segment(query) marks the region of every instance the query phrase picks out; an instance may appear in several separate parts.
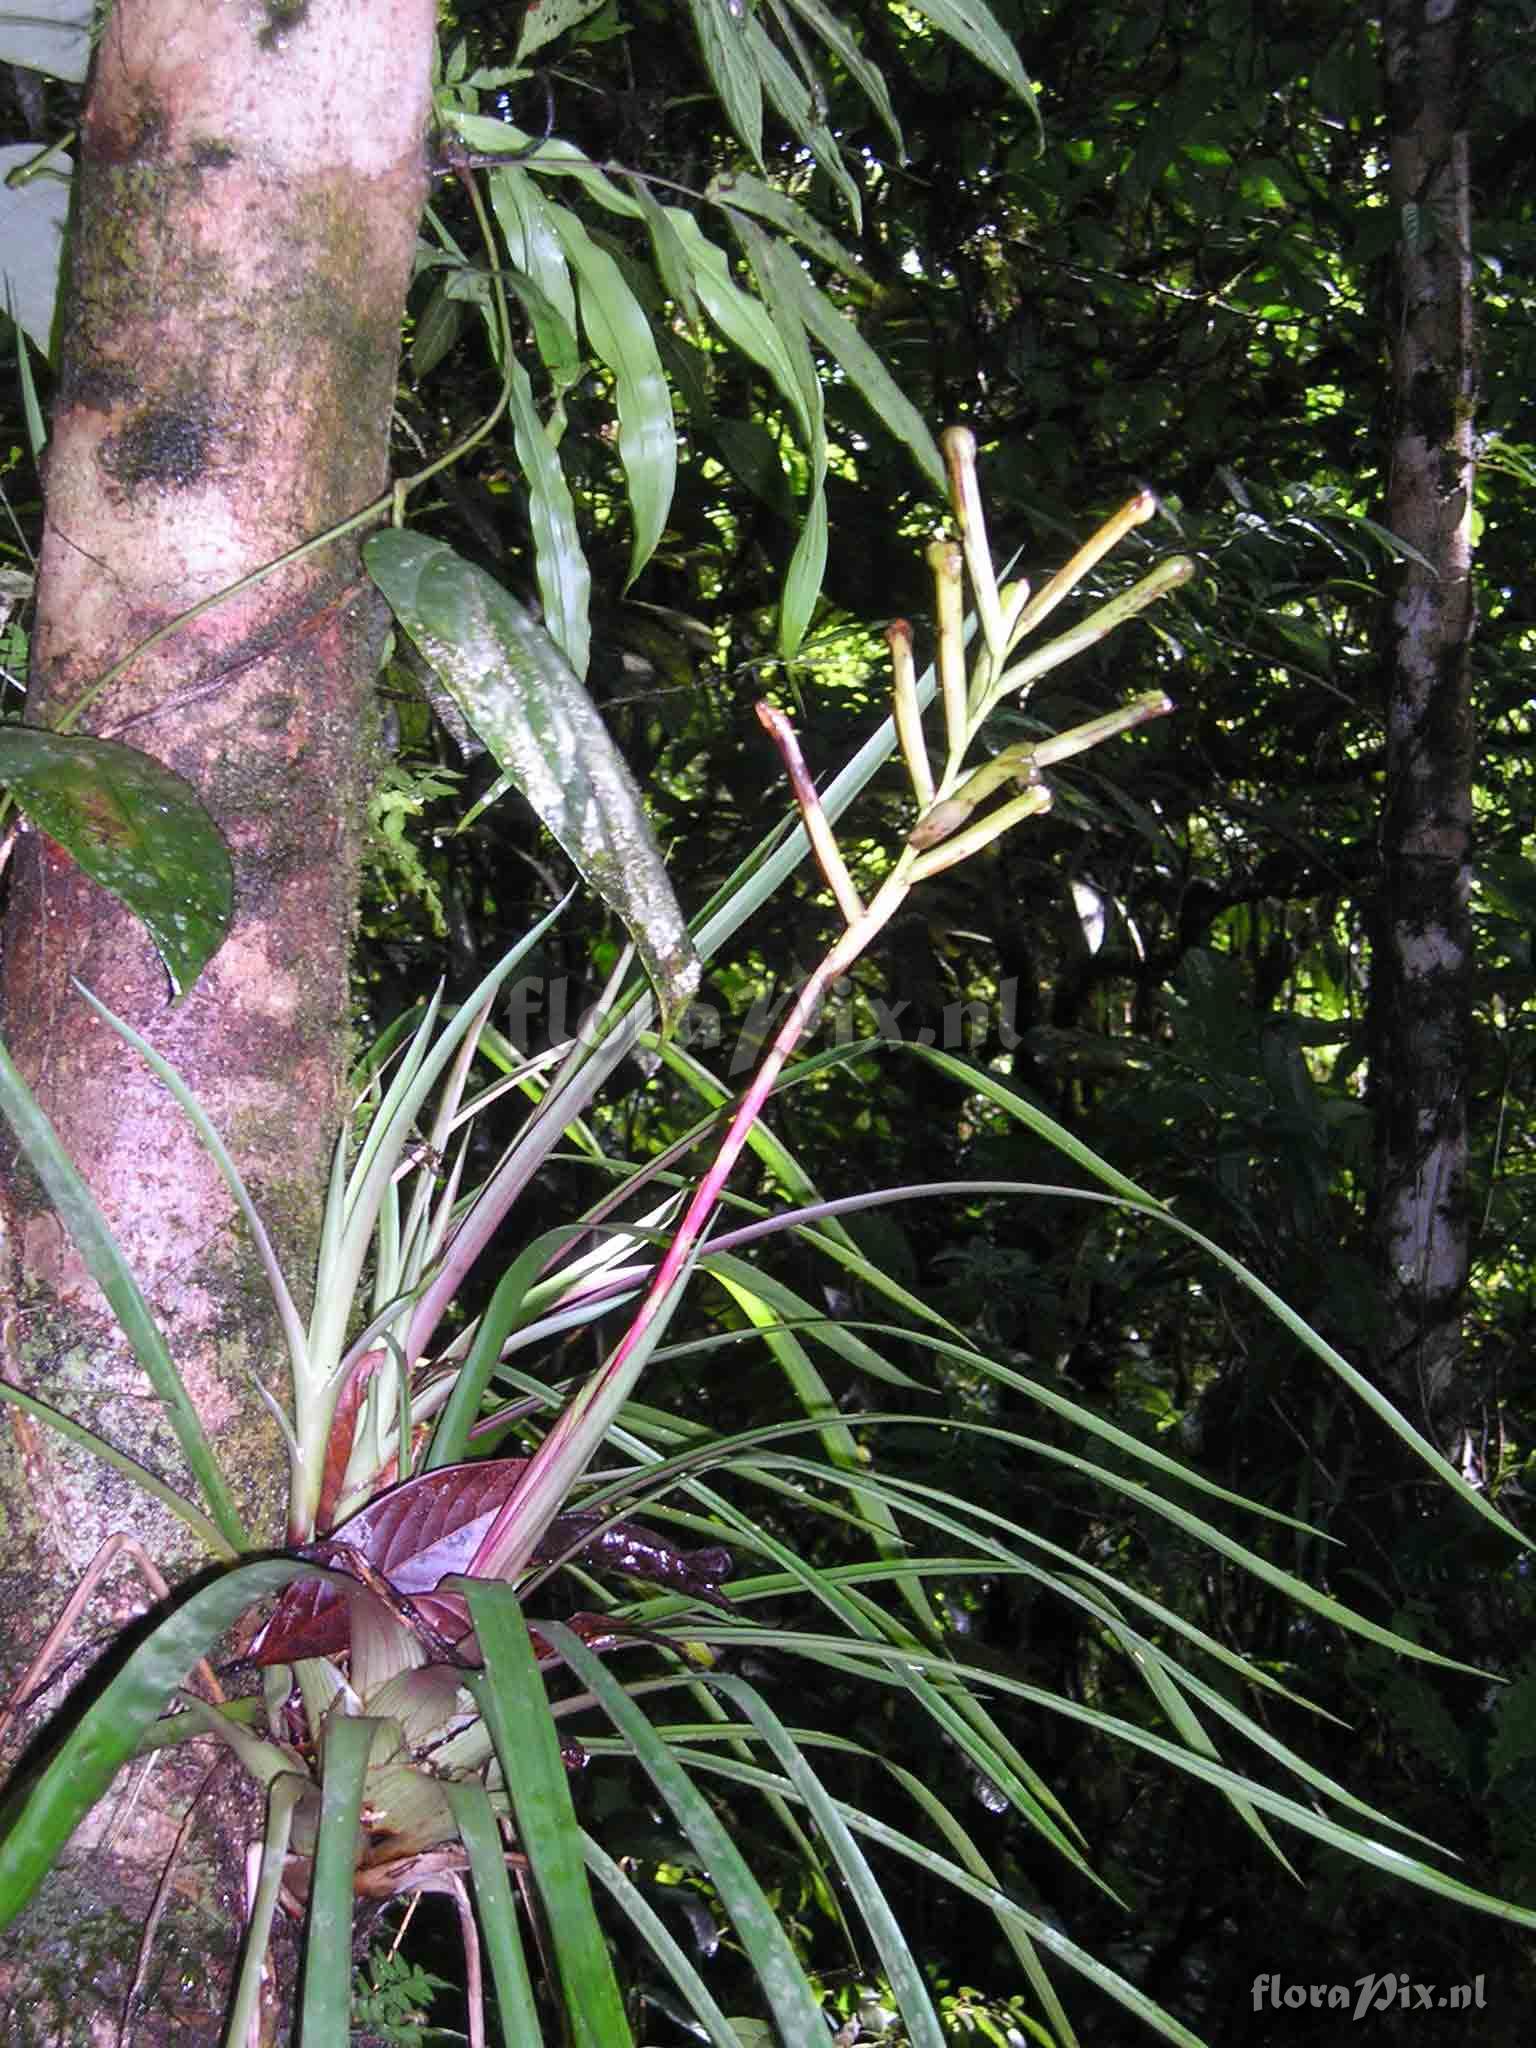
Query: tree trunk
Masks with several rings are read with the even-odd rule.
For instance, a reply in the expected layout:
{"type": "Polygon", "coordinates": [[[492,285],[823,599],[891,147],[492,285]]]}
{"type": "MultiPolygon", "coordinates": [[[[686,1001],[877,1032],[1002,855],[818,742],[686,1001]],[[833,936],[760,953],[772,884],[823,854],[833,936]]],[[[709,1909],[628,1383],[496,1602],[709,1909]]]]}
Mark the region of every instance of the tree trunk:
{"type": "MultiPolygon", "coordinates": [[[[51,723],[96,675],[168,620],[368,503],[383,490],[401,318],[425,183],[434,11],[429,0],[116,0],[95,65],[85,118],[51,453],[28,720],[51,723]]],[[[308,1288],[325,1176],[341,1113],[348,1010],[347,960],[369,760],[377,616],[350,543],[333,545],[217,607],[134,662],[83,723],[159,756],[193,784],[225,834],[236,862],[236,918],[228,943],[178,1007],[143,929],[35,831],[20,837],[2,988],[7,1043],[101,1204],[156,1314],[258,1545],[283,1541],[286,1463],[254,1383],[285,1392],[286,1368],[262,1282],[218,1174],[167,1093],[77,996],[76,975],[177,1065],[230,1145],[298,1290],[308,1288]]],[[[35,1906],[0,1944],[0,2037],[9,2043],[109,2041],[140,1969],[134,2043],[214,2041],[239,1933],[241,1849],[253,1816],[234,1772],[222,1767],[200,1797],[196,1836],[178,1851],[175,1834],[213,1758],[196,1745],[124,1776],[35,1906]],[[150,1956],[135,1957],[158,1883],[171,1874],[150,1956]]],[[[8,1691],[98,1545],[114,1530],[132,1530],[173,1581],[206,1565],[185,1528],[113,1471],[8,1408],[0,1425],[0,1679],[8,1691]]],[[[191,1485],[141,1373],[54,1216],[13,1160],[3,1182],[11,1279],[3,1371],[183,1487],[191,1485]]],[[[115,1578],[70,1647],[117,1632],[136,1602],[132,1582],[115,1578]]]]}
{"type": "Polygon", "coordinates": [[[1391,198],[1399,225],[1391,341],[1394,410],[1387,520],[1425,560],[1400,567],[1391,607],[1386,665],[1387,787],[1382,833],[1383,888],[1372,970],[1372,1076],[1377,1118],[1376,1240],[1386,1310],[1380,1366],[1389,1389],[1422,1418],[1445,1420],[1454,1404],[1470,1243],[1467,1149],[1467,1080],[1473,959],[1469,902],[1474,744],[1469,655],[1475,620],[1471,529],[1476,381],[1465,103],[1470,84],[1471,1],[1388,0],[1383,19],[1391,198]]]}

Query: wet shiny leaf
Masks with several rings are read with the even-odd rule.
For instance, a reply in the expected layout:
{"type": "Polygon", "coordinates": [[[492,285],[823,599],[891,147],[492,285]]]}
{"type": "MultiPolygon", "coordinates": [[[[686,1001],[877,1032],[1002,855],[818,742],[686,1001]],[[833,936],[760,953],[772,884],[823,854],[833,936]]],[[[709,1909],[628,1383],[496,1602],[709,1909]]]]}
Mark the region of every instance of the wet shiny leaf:
{"type": "Polygon", "coordinates": [[[398,618],[479,735],[589,883],[626,922],[658,996],[664,1031],[674,1027],[698,983],[699,964],[636,787],[585,688],[550,636],[511,594],[445,544],[414,532],[390,530],[372,538],[364,550],[366,566],[398,618]]]}
{"type": "MultiPolygon", "coordinates": [[[[364,1563],[367,1577],[386,1583],[391,1596],[408,1601],[414,1611],[451,1641],[460,1640],[469,1626],[463,1596],[435,1591],[442,1579],[466,1572],[493,1520],[523,1475],[527,1460],[501,1458],[439,1468],[423,1474],[380,1496],[341,1526],[328,1542],[353,1550],[364,1563]]],[[[534,1554],[539,1562],[552,1562],[573,1554],[697,1597],[719,1599],[716,1589],[732,1570],[731,1552],[720,1546],[685,1553],[648,1528],[591,1510],[556,1516],[534,1554]]],[[[252,1659],[263,1664],[338,1653],[347,1648],[351,1632],[350,1605],[354,1599],[373,1597],[362,1586],[352,1595],[335,1575],[291,1588],[252,1647],[252,1659]]]]}
{"type": "Polygon", "coordinates": [[[233,909],[233,868],[224,841],[190,784],[150,756],[117,742],[12,725],[0,726],[0,777],[28,817],[139,918],[150,932],[178,997],[188,991],[226,936],[233,909]]]}

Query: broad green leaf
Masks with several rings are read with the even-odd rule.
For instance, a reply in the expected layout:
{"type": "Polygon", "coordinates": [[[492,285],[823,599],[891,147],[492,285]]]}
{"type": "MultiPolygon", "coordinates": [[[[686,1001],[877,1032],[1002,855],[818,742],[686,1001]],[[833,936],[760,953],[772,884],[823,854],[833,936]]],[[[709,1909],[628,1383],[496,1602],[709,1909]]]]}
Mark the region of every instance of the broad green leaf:
{"type": "Polygon", "coordinates": [[[0,1042],[0,1106],[29,1164],[42,1183],[65,1230],[112,1309],[163,1408],[191,1472],[201,1488],[225,1542],[236,1555],[251,1544],[197,1410],[177,1370],[163,1336],[91,1192],[58,1139],[56,1132],[0,1042]]]}
{"type": "MultiPolygon", "coordinates": [[[[93,17],[93,0],[14,0],[0,15],[0,61],[78,84],[84,82],[89,66],[93,17]]],[[[37,145],[23,145],[28,155],[37,154],[37,145]]]]}
{"type": "Polygon", "coordinates": [[[191,785],[150,756],[117,742],[14,725],[0,726],[0,777],[30,818],[147,925],[178,997],[185,994],[224,939],[233,912],[233,869],[226,846],[191,785]]]}
{"type": "Polygon", "coordinates": [[[513,62],[519,66],[536,52],[604,5],[606,0],[538,0],[538,4],[526,7],[513,62]]]}
{"type": "Polygon", "coordinates": [[[510,594],[445,544],[414,533],[390,530],[371,539],[364,550],[368,569],[400,621],[493,753],[586,879],[629,926],[658,997],[665,1030],[673,1029],[698,983],[699,964],[632,778],[576,673],[549,637],[510,594]]]}
{"type": "Polygon", "coordinates": [[[203,1587],[150,1631],[76,1724],[39,1777],[17,1787],[0,1818],[0,1927],[7,1925],[27,1903],[84,1816],[104,1793],[187,1673],[249,1607],[278,1592],[295,1578],[320,1575],[320,1567],[287,1557],[243,1565],[203,1587]]]}
{"type": "Polygon", "coordinates": [[[763,82],[754,52],[749,48],[750,0],[688,0],[706,66],[731,124],[757,164],[762,167],[763,82]]]}
{"type": "MultiPolygon", "coordinates": [[[[38,174],[14,188],[4,182],[9,174],[40,155],[40,145],[28,142],[0,147],[0,310],[7,311],[46,357],[50,354],[72,177],[72,161],[66,154],[55,154],[38,174]]],[[[0,42],[6,24],[0,16],[0,42]]]]}
{"type": "Polygon", "coordinates": [[[619,424],[619,449],[635,523],[628,582],[632,583],[658,544],[671,506],[676,470],[676,439],[671,399],[652,334],[650,320],[633,295],[613,257],[593,241],[578,218],[564,207],[552,209],[554,224],[578,280],[582,318],[591,346],[615,378],[619,424]]]}

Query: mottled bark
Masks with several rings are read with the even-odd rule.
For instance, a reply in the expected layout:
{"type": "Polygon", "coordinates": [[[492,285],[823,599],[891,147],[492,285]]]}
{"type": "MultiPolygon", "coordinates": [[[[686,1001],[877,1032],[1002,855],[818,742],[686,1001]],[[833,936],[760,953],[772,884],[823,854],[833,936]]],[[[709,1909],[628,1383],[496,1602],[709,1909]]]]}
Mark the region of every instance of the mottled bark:
{"type": "MultiPolygon", "coordinates": [[[[53,428],[29,718],[48,721],[118,657],[177,614],[366,504],[383,489],[401,317],[422,200],[434,11],[429,0],[116,0],[92,71],[53,428]]],[[[22,835],[4,952],[5,1038],[124,1245],[260,1543],[283,1540],[285,1463],[253,1382],[284,1383],[270,1307],[221,1179],[165,1091],[79,1000],[76,975],[177,1064],[230,1144],[300,1290],[306,1285],[340,1108],[376,621],[350,543],[329,548],[221,605],[144,656],[94,706],[83,726],[154,752],[198,788],[235,855],[237,904],[232,936],[190,997],[172,1010],[165,976],[142,929],[35,832],[22,835]]],[[[8,2042],[109,2040],[136,1964],[132,1948],[210,1755],[197,1745],[186,1762],[162,1761],[100,1809],[47,1896],[0,1944],[0,2036],[8,2042]]],[[[27,1176],[11,1165],[3,1186],[11,1285],[3,1370],[182,1485],[174,1442],[82,1265],[27,1176]]],[[[0,1681],[8,1688],[86,1562],[109,1532],[132,1529],[173,1580],[201,1566],[184,1528],[107,1469],[7,1410],[0,1420],[0,1681]]],[[[131,2034],[136,2043],[213,2040],[238,1936],[238,1853],[253,1817],[227,1768],[202,1792],[196,1837],[180,1850],[148,1976],[160,1989],[131,2034]]],[[[112,1631],[133,1601],[132,1583],[118,1575],[85,1630],[112,1631]]]]}
{"type": "Polygon", "coordinates": [[[1399,228],[1390,341],[1394,408],[1387,523],[1425,559],[1399,568],[1390,610],[1386,656],[1387,785],[1381,837],[1382,887],[1372,972],[1372,1079],[1377,1118],[1376,1241],[1384,1289],[1383,1376],[1421,1418],[1444,1420],[1455,1404],[1470,1237],[1467,1149],[1467,1090],[1472,962],[1470,879],[1474,737],[1469,656],[1475,620],[1471,531],[1476,383],[1465,102],[1470,87],[1471,0],[1390,0],[1382,15],[1391,192],[1399,228]]]}

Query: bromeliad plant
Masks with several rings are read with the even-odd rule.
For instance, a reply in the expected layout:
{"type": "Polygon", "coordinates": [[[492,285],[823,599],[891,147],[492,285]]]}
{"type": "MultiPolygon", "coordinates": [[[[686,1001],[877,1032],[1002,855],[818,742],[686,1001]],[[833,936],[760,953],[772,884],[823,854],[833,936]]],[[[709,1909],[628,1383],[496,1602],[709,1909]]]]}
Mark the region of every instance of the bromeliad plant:
{"type": "MultiPolygon", "coordinates": [[[[922,1777],[860,1736],[786,1724],[764,1685],[730,1668],[736,1652],[892,1692],[965,1760],[985,1794],[1090,1878],[1082,1835],[997,1713],[1063,1714],[1205,1781],[1274,1855],[1273,1820],[1451,1898],[1536,1925],[1378,1833],[1406,1834],[1278,1739],[1238,1692],[1299,1703],[1282,1681],[1141,1590],[973,1501],[882,1467],[883,1429],[963,1431],[902,1405],[920,1384],[888,1354],[892,1337],[1080,1431],[1097,1458],[1010,1430],[968,1425],[1031,1470],[1063,1463],[1321,1616],[1408,1655],[1444,1663],[1323,1595],[1185,1504],[1189,1497],[1301,1527],[1216,1486],[977,1347],[863,1256],[840,1218],[851,1209],[931,1191],[906,1188],[823,1201],[764,1118],[825,993],[921,883],[1049,806],[1049,768],[1170,708],[1150,694],[1071,731],[978,758],[992,712],[1187,578],[1177,556],[1043,646],[1025,646],[1098,560],[1156,507],[1138,496],[1036,594],[995,578],[966,433],[946,440],[958,539],[936,542],[937,674],[919,684],[907,625],[892,626],[893,721],[819,798],[784,715],[762,707],[800,809],[800,838],[749,864],[696,924],[697,951],[714,952],[810,847],[845,921],[737,1104],[651,1017],[651,997],[618,981],[580,1041],[526,1060],[493,1027],[496,996],[549,924],[548,918],[452,1013],[436,999],[363,1062],[357,1132],[339,1141],[311,1317],[302,1319],[234,1162],[176,1074],[127,1029],[218,1159],[258,1250],[287,1340],[292,1397],[276,1410],[292,1468],[287,1552],[256,1559],[169,1356],[82,1185],[5,1064],[5,1108],[162,1395],[206,1500],[198,1506],[142,1475],[229,1567],[158,1621],[14,1805],[0,1849],[0,1914],[18,1911],[87,1808],[136,1749],[214,1735],[268,1788],[268,1823],[251,1882],[246,1957],[225,2041],[254,2041],[262,1958],[279,1911],[307,1913],[304,2040],[346,2039],[353,1902],[436,1888],[456,1899],[465,1933],[472,2039],[484,2039],[482,1940],[507,2041],[543,2038],[537,1975],[576,2039],[624,2044],[632,2021],[591,1881],[700,2038],[736,2048],[764,2014],[795,2045],[826,2038],[823,1991],[722,1811],[750,1801],[842,1910],[913,2043],[942,2041],[929,1972],[911,1950],[869,1851],[906,1860],[985,1907],[1015,1962],[1040,2040],[1076,2039],[1046,1958],[1066,1964],[1175,2042],[1196,2037],[1002,1886],[964,1821],[922,1777]],[[475,1321],[446,1329],[467,1274],[558,1142],[611,1173],[583,1119],[623,1057],[643,1044],[702,1100],[701,1123],[664,1157],[630,1169],[581,1218],[526,1247],[475,1321]],[[1080,1612],[1148,1692],[1154,1728],[970,1664],[946,1637],[929,1581],[1023,1575],[1080,1612]],[[581,1826],[568,1780],[584,1759],[635,1766],[708,1877],[707,1906],[727,1921],[758,1985],[758,2018],[732,2019],[643,1882],[581,1826]],[[733,1437],[635,1398],[647,1362],[758,1338],[784,1373],[796,1412],[733,1437]],[[836,815],[895,746],[906,764],[917,815],[866,903],[836,845],[836,815]],[[891,1308],[893,1326],[840,1323],[741,1256],[773,1231],[790,1231],[891,1308]],[[575,1389],[522,1369],[563,1333],[639,1298],[627,1330],[596,1374],[575,1389]],[[186,1675],[222,1634],[275,1594],[278,1602],[244,1651],[263,1679],[260,1697],[227,1700],[210,1672],[194,1695],[186,1675]],[[662,1349],[684,1284],[707,1274],[738,1312],[740,1331],[662,1349]],[[530,1105],[519,1132],[481,1186],[465,1188],[475,1120],[513,1090],[530,1105]],[[916,1812],[909,1829],[829,1789],[828,1771],[884,1772],[916,1812]],[[658,1258],[680,1158],[730,1108],[720,1147],[658,1258]],[[792,1206],[770,1215],[728,1194],[731,1168],[750,1146],[792,1206]],[[776,1533],[785,1505],[846,1537],[844,1561],[828,1566],[776,1533]],[[890,1411],[846,1413],[828,1376],[847,1369],[894,1390],[890,1411]],[[1294,1793],[1226,1762],[1217,1739],[1255,1744],[1294,1793]],[[561,1565],[580,1579],[582,1611],[547,1616],[549,1572],[561,1565]],[[542,1436],[531,1456],[483,1456],[513,1427],[542,1436]],[[930,761],[923,712],[941,698],[943,757],[930,761]],[[968,656],[963,618],[967,569],[976,635],[968,656]],[[656,1588],[640,1596],[604,1581],[613,1571],[656,1588]]],[[[439,546],[391,535],[374,568],[404,628],[461,694],[542,655],[487,580],[439,546]]],[[[1058,1148],[1103,1191],[967,1184],[952,1192],[1109,1202],[1192,1239],[1249,1287],[1476,1511],[1515,1533],[1339,1355],[1238,1265],[988,1073],[936,1050],[913,1049],[1058,1148]]],[[[0,1385],[0,1396],[90,1441],[33,1397],[0,1385]]]]}

